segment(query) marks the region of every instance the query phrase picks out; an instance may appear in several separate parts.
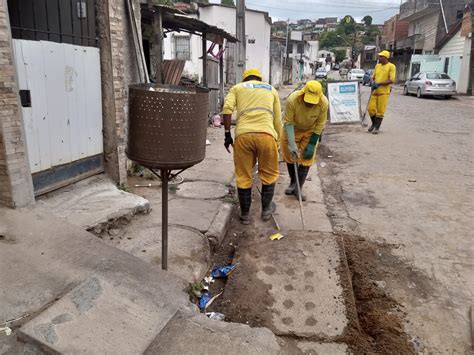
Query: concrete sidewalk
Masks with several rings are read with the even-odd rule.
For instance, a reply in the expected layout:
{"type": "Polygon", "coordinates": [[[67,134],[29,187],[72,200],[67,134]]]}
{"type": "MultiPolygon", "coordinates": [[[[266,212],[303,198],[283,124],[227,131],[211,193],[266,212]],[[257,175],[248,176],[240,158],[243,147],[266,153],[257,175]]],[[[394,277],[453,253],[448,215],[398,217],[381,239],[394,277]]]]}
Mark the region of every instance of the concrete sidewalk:
{"type": "MultiPolygon", "coordinates": [[[[226,234],[234,204],[233,189],[232,184],[234,173],[232,155],[227,152],[223,145],[223,129],[209,128],[208,133],[208,139],[211,144],[207,146],[205,160],[182,173],[170,187],[169,196],[169,271],[188,282],[200,282],[210,267],[211,247],[216,246],[220,243],[226,234]]],[[[155,265],[161,265],[161,207],[161,181],[147,179],[151,174],[145,173],[144,177],[132,176],[129,180],[129,190],[133,193],[144,198],[150,202],[151,211],[147,214],[137,215],[126,226],[114,228],[101,236],[105,242],[155,265]]]]}

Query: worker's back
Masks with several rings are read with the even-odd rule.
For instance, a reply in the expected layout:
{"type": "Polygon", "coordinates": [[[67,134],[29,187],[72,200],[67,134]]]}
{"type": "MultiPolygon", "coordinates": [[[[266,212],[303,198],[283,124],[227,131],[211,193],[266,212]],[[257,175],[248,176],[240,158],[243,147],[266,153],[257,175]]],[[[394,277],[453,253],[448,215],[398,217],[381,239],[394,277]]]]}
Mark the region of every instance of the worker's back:
{"type": "Polygon", "coordinates": [[[236,110],[237,112],[237,124],[235,133],[236,137],[242,134],[249,133],[256,133],[258,132],[272,134],[277,140],[279,137],[279,127],[275,127],[281,120],[281,112],[278,92],[269,84],[256,80],[250,80],[236,85],[231,88],[226,98],[224,105],[224,114],[229,114],[236,110]]]}

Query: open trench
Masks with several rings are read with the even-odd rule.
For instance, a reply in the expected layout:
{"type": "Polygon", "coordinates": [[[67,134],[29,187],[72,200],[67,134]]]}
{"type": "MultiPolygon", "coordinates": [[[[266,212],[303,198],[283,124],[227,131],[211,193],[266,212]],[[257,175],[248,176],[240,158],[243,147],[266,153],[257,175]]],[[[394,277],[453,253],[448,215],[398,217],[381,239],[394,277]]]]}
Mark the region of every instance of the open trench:
{"type": "MultiPolygon", "coordinates": [[[[337,270],[343,289],[343,295],[348,321],[342,336],[332,339],[324,339],[324,337],[309,338],[295,334],[277,334],[283,353],[304,353],[294,345],[300,340],[329,341],[348,345],[350,352],[356,354],[376,353],[381,354],[415,354],[413,343],[404,331],[405,314],[403,309],[386,291],[386,279],[396,272],[400,272],[402,262],[392,255],[391,250],[397,246],[372,242],[360,236],[358,223],[349,216],[343,200],[341,187],[334,177],[335,172],[328,168],[320,173],[325,202],[335,237],[339,242],[341,265],[337,270]]],[[[210,285],[210,292],[215,295],[225,291],[221,297],[217,298],[207,311],[224,313],[227,321],[247,324],[253,328],[266,325],[265,312],[273,300],[269,296],[269,288],[254,275],[248,278],[249,292],[257,293],[250,298],[261,300],[261,302],[249,302],[241,293],[234,295],[226,289],[226,280],[218,279],[210,285]]],[[[232,219],[230,228],[222,244],[213,250],[212,265],[226,265],[235,261],[235,254],[250,246],[245,241],[262,231],[240,225],[236,211],[232,219]]],[[[330,151],[322,145],[319,155],[331,155],[330,151]]],[[[410,269],[405,269],[408,278],[414,271],[410,269]]],[[[239,268],[252,266],[238,265],[239,268]]]]}

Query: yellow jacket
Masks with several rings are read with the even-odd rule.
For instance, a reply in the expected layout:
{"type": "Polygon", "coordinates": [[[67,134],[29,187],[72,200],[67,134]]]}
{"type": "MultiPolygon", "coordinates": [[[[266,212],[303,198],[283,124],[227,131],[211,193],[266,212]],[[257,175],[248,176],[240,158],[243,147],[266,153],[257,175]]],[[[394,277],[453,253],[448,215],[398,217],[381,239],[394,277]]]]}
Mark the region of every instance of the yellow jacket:
{"type": "MultiPolygon", "coordinates": [[[[396,68],[394,64],[390,62],[384,65],[380,63],[375,66],[373,77],[373,80],[377,83],[386,82],[384,81],[390,80],[395,83],[396,77],[396,68]]],[[[385,85],[381,86],[374,91],[374,94],[390,94],[391,90],[391,85],[385,85]]]]}
{"type": "Polygon", "coordinates": [[[225,99],[223,110],[223,114],[232,114],[235,109],[237,110],[237,123],[235,133],[236,138],[241,134],[250,133],[266,133],[271,135],[278,141],[280,141],[282,128],[281,113],[281,108],[278,93],[271,85],[258,81],[250,81],[239,83],[231,88],[225,99]]]}
{"type": "Polygon", "coordinates": [[[328,105],[328,101],[326,97],[322,95],[319,103],[311,107],[306,106],[303,100],[304,93],[301,89],[291,94],[287,99],[284,120],[285,125],[288,124],[293,124],[296,130],[309,131],[321,135],[327,121],[328,105]]]}

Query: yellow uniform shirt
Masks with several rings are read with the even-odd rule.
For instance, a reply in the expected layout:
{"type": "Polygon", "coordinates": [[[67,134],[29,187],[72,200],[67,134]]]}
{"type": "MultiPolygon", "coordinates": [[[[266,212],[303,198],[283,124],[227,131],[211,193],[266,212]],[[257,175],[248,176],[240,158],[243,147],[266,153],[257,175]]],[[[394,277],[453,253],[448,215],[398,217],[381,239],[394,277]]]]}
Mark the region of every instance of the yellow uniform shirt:
{"type": "Polygon", "coordinates": [[[309,131],[321,135],[327,121],[328,105],[328,101],[326,97],[322,95],[319,103],[311,107],[306,106],[303,100],[304,93],[302,90],[298,90],[290,95],[287,99],[284,120],[285,124],[293,124],[296,130],[309,131]]]}
{"type": "Polygon", "coordinates": [[[235,109],[237,110],[237,121],[235,135],[237,137],[242,134],[249,133],[266,133],[271,135],[278,141],[280,141],[282,127],[281,116],[281,108],[278,93],[271,85],[258,81],[250,81],[239,83],[231,88],[225,99],[223,110],[223,114],[232,114],[235,109]]]}
{"type": "MultiPolygon", "coordinates": [[[[390,80],[395,83],[396,75],[396,68],[394,64],[390,62],[384,65],[380,63],[376,65],[374,70],[373,79],[376,83],[384,82],[390,80]]],[[[379,94],[390,94],[391,90],[391,85],[384,85],[375,90],[374,93],[379,94]]]]}

